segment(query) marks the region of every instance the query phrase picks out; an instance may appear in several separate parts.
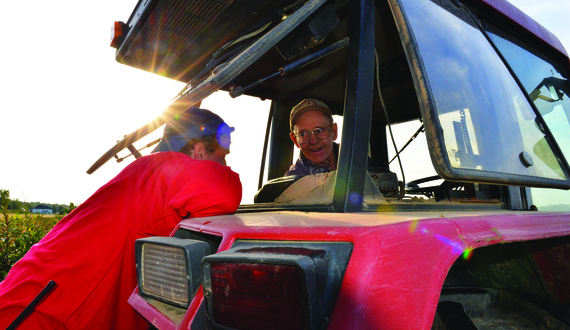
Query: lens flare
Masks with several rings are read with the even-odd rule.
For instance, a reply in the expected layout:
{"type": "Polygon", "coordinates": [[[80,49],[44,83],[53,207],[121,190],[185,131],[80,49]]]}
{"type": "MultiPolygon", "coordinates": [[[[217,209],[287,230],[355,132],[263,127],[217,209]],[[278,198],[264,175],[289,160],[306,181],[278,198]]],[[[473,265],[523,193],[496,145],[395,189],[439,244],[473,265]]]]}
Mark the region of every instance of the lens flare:
{"type": "Polygon", "coordinates": [[[410,223],[409,232],[411,233],[415,232],[415,231],[417,228],[418,224],[418,220],[416,220],[418,219],[414,220],[410,223]]]}
{"type": "Polygon", "coordinates": [[[352,193],[349,197],[350,202],[354,204],[360,204],[362,201],[362,197],[357,193],[352,193]]]}
{"type": "Polygon", "coordinates": [[[408,228],[410,233],[419,232],[424,234],[428,234],[434,237],[449,246],[453,248],[453,253],[460,255],[462,255],[464,259],[469,260],[472,253],[472,249],[466,248],[462,241],[455,241],[444,236],[435,233],[431,233],[427,228],[423,227],[418,227],[420,222],[416,219],[417,220],[412,220],[408,228]]]}
{"type": "Polygon", "coordinates": [[[473,252],[473,249],[467,248],[463,253],[463,258],[466,260],[470,260],[472,256],[473,252]]]}
{"type": "Polygon", "coordinates": [[[435,235],[436,238],[453,248],[453,252],[458,253],[463,253],[464,251],[463,247],[458,243],[449,239],[449,238],[439,235],[435,235]]]}

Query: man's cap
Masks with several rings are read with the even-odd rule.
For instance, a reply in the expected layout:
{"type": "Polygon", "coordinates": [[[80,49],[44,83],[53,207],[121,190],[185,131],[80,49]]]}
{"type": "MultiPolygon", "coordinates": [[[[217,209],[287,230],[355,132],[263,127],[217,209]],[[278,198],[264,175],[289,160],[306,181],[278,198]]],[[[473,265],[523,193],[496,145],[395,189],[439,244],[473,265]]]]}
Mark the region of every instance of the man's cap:
{"type": "Polygon", "coordinates": [[[309,111],[319,111],[332,119],[332,113],[326,104],[318,100],[314,99],[305,99],[298,104],[291,110],[290,117],[290,128],[292,132],[294,125],[299,116],[309,111]]]}
{"type": "Polygon", "coordinates": [[[167,151],[178,151],[187,144],[190,140],[215,134],[219,144],[228,150],[231,142],[230,135],[236,129],[228,126],[220,116],[208,110],[196,107],[192,107],[174,118],[166,124],[161,141],[152,152],[167,151]]]}

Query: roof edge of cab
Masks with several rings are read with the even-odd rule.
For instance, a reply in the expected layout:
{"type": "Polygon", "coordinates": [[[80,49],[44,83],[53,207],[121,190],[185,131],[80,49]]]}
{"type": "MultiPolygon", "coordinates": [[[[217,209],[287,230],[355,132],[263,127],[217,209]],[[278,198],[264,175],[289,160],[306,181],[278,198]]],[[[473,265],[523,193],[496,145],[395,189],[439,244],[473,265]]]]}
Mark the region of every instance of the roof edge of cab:
{"type": "Polygon", "coordinates": [[[512,21],[518,24],[526,30],[550,45],[560,52],[563,55],[567,58],[569,57],[567,52],[558,38],[551,32],[532,18],[506,0],[478,0],[481,2],[495,9],[512,21]]]}

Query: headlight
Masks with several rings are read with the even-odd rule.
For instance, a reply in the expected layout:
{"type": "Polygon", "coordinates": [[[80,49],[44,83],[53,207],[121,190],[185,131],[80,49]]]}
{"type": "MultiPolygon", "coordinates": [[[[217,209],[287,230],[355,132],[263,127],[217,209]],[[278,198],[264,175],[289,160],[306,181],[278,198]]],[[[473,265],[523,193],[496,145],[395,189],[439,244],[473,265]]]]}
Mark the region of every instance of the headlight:
{"type": "Polygon", "coordinates": [[[200,263],[203,257],[210,254],[210,246],[205,242],[187,239],[182,239],[170,237],[151,237],[135,241],[137,275],[140,294],[176,306],[187,308],[200,284],[200,263]]]}

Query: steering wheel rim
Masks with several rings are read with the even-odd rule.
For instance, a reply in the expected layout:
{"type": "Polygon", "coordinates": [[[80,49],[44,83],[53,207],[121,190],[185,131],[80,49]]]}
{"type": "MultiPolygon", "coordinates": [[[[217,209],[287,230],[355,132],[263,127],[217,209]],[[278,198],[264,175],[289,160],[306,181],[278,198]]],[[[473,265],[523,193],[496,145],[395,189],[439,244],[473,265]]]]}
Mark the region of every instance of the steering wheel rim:
{"type": "Polygon", "coordinates": [[[456,182],[448,181],[443,179],[437,175],[422,178],[408,182],[405,189],[406,194],[423,195],[429,198],[435,198],[436,201],[443,200],[448,198],[446,191],[454,188],[464,186],[464,182],[456,182]],[[429,186],[423,187],[419,187],[419,184],[433,181],[442,179],[444,181],[439,185],[429,186]]]}

